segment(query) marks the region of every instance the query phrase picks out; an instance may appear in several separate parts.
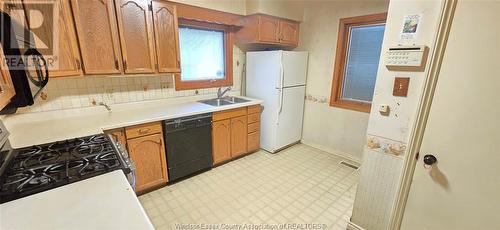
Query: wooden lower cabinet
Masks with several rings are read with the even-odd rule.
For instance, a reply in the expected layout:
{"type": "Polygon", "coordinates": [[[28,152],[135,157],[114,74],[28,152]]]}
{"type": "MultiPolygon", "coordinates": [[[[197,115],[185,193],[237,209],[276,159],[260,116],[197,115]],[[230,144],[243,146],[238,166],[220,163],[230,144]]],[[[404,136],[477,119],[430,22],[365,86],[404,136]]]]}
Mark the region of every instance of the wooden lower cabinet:
{"type": "Polygon", "coordinates": [[[225,120],[217,121],[212,123],[212,138],[213,160],[213,164],[217,164],[231,159],[231,122],[229,118],[225,120]]]}
{"type": "Polygon", "coordinates": [[[213,114],[212,134],[213,154],[213,161],[214,165],[230,160],[260,149],[260,115],[261,107],[259,105],[242,108],[217,112],[213,114]]]}
{"type": "Polygon", "coordinates": [[[165,147],[163,141],[163,136],[160,132],[159,134],[154,134],[127,140],[129,156],[134,163],[136,168],[136,192],[141,193],[160,185],[168,183],[167,163],[166,160],[165,147]]]}
{"type": "Polygon", "coordinates": [[[248,152],[252,152],[256,151],[260,149],[260,133],[261,132],[258,131],[248,134],[248,138],[247,149],[248,152]]]}
{"type": "Polygon", "coordinates": [[[231,156],[233,157],[237,157],[247,153],[247,116],[239,116],[241,117],[231,118],[231,156]]]}

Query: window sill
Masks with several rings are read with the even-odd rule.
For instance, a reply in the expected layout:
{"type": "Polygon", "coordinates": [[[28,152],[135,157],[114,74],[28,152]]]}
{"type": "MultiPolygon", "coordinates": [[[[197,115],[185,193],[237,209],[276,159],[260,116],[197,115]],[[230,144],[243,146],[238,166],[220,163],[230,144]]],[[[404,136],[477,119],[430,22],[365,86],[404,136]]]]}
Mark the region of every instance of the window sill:
{"type": "Polygon", "coordinates": [[[339,108],[357,111],[359,112],[370,113],[371,107],[371,103],[366,103],[353,101],[347,100],[338,100],[336,101],[332,101],[330,102],[330,106],[339,108]]]}
{"type": "Polygon", "coordinates": [[[190,81],[181,81],[180,78],[180,74],[175,74],[175,89],[176,91],[189,90],[198,89],[211,88],[222,87],[231,86],[233,85],[232,76],[227,76],[226,79],[216,80],[212,80],[190,81]]]}

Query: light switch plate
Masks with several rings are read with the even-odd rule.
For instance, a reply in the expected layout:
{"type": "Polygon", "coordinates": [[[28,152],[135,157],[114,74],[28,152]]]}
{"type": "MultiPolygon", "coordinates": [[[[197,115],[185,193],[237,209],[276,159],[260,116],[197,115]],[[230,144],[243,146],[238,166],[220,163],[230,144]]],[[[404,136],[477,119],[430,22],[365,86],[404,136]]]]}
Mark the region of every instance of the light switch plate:
{"type": "Polygon", "coordinates": [[[403,97],[407,97],[409,87],[410,79],[411,78],[405,77],[396,77],[394,81],[393,92],[393,96],[403,97]]]}

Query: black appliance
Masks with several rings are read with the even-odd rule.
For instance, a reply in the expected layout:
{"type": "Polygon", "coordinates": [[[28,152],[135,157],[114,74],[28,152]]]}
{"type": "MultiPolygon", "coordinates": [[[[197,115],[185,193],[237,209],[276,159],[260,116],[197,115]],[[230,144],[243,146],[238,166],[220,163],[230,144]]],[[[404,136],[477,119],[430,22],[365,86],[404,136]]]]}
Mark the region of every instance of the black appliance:
{"type": "Polygon", "coordinates": [[[33,48],[33,35],[30,30],[21,25],[11,18],[7,13],[0,11],[0,20],[1,24],[0,39],[6,60],[6,63],[10,73],[16,94],[8,105],[1,110],[0,114],[11,114],[16,112],[18,108],[33,105],[35,99],[48,82],[49,78],[48,64],[41,53],[37,50],[33,48]],[[22,44],[29,48],[20,48],[22,44]]]}
{"type": "Polygon", "coordinates": [[[203,115],[198,115],[168,120],[164,121],[164,132],[165,138],[169,181],[174,181],[193,174],[197,172],[203,171],[211,168],[213,163],[212,158],[212,114],[201,114],[203,115]]]}
{"type": "MultiPolygon", "coordinates": [[[[107,173],[116,170],[123,170],[132,186],[135,187],[135,173],[133,165],[128,158],[127,153],[109,135],[103,134],[78,138],[40,145],[19,149],[11,149],[7,140],[2,147],[0,156],[2,164],[0,167],[0,204],[65,185],[81,180],[107,173]]],[[[6,132],[3,126],[0,129],[6,132]]]]}

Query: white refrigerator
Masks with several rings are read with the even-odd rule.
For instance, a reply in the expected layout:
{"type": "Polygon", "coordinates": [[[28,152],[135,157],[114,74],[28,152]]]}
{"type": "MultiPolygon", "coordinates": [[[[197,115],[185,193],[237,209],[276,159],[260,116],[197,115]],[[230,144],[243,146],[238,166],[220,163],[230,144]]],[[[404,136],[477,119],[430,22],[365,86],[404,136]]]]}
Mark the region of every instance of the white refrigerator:
{"type": "Polygon", "coordinates": [[[282,51],[262,51],[258,52],[247,52],[246,63],[247,67],[246,72],[246,95],[255,98],[263,100],[263,111],[261,117],[261,127],[260,132],[261,144],[261,148],[269,152],[274,153],[284,148],[301,140],[302,132],[303,114],[304,106],[308,56],[308,52],[282,51]]]}

